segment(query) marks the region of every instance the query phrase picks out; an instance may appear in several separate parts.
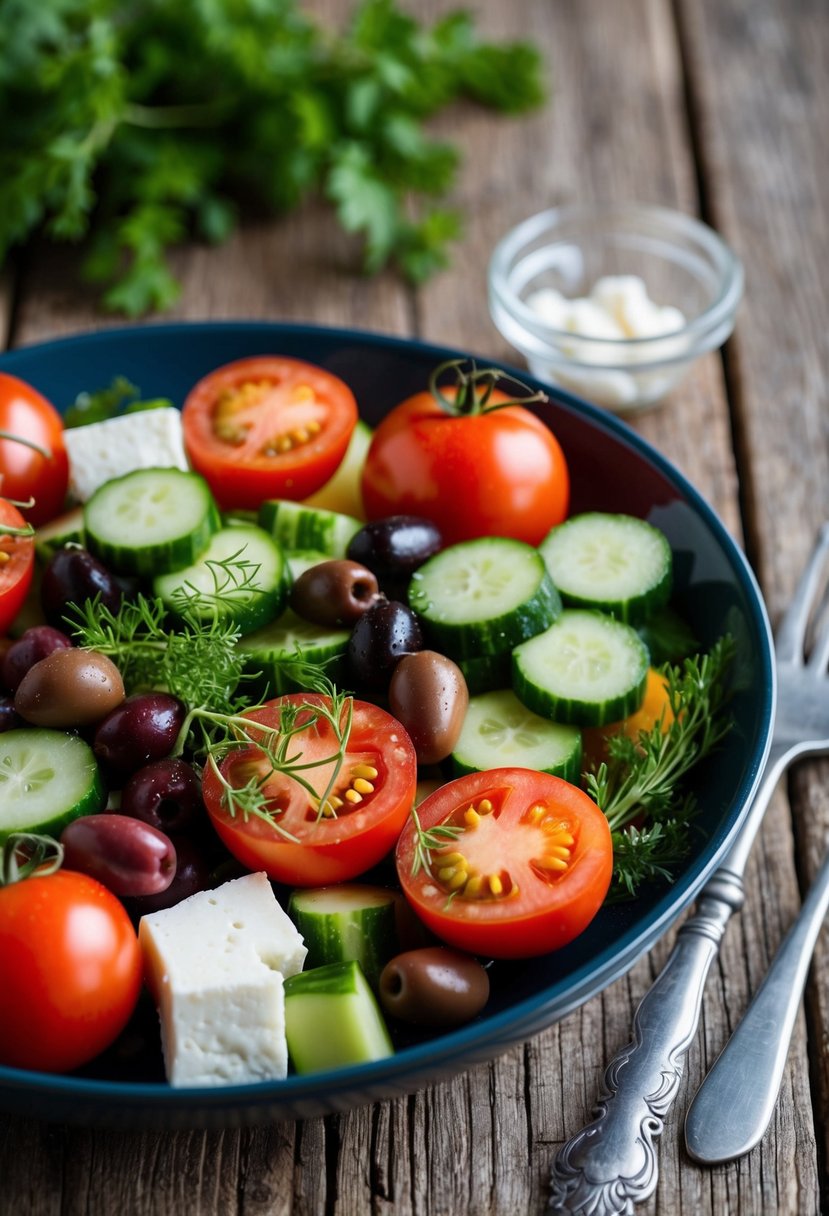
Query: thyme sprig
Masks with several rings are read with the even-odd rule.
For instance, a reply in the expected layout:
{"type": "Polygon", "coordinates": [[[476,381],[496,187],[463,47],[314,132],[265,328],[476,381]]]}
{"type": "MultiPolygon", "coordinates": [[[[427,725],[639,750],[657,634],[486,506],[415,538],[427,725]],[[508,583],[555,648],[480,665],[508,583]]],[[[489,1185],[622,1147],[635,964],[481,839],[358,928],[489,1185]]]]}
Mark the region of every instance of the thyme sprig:
{"type": "Polygon", "coordinates": [[[658,878],[671,878],[674,866],[686,856],[690,843],[691,822],[695,808],[693,799],[682,790],[682,780],[691,768],[711,752],[730,729],[733,722],[725,709],[729,693],[728,675],[735,651],[733,640],[725,635],[705,654],[689,657],[679,666],[664,666],[673,721],[665,732],[660,721],[634,740],[619,732],[608,739],[609,760],[583,776],[587,791],[605,813],[614,838],[614,883],[611,899],[635,894],[642,882],[658,878]]]}
{"type": "Polygon", "coordinates": [[[413,804],[410,814],[414,823],[415,833],[415,843],[411,871],[412,877],[416,877],[422,869],[430,878],[434,878],[431,868],[431,855],[433,851],[437,851],[458,838],[464,830],[462,826],[440,824],[428,829],[423,829],[416,808],[413,804]]]}

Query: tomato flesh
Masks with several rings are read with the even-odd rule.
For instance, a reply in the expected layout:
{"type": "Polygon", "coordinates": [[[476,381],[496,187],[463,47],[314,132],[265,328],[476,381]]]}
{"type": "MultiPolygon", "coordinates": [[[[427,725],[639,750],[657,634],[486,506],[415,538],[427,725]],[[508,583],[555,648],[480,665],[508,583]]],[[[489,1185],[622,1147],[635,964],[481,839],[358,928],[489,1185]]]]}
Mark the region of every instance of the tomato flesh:
{"type": "Polygon", "coordinates": [[[416,865],[417,828],[411,820],[401,835],[396,852],[398,876],[405,895],[427,927],[452,946],[493,957],[528,957],[561,948],[585,929],[601,906],[612,877],[612,845],[608,821],[593,801],[580,789],[552,775],[519,768],[505,768],[470,774],[441,787],[418,807],[418,815],[423,832],[438,828],[453,829],[453,838],[429,851],[429,871],[416,865]]]}
{"type": "Polygon", "coordinates": [[[33,536],[18,536],[3,532],[3,528],[25,528],[26,522],[18,509],[4,499],[0,499],[0,634],[6,632],[22,607],[32,581],[35,557],[33,536]]]}
{"type": "Polygon", "coordinates": [[[184,442],[193,467],[204,476],[222,509],[256,509],[265,499],[282,497],[301,500],[321,487],[334,473],[344,455],[357,419],[357,404],[351,391],[341,379],[307,362],[284,357],[262,356],[235,361],[208,374],[189,392],[183,407],[184,442]]]}
{"type": "Polygon", "coordinates": [[[304,887],[349,880],[373,867],[393,848],[413,803],[416,784],[416,755],[406,730],[388,712],[368,703],[355,701],[347,749],[331,794],[333,814],[320,813],[319,800],[329,784],[337,744],[331,723],[306,711],[331,702],[317,694],[288,694],[244,716],[270,727],[280,727],[283,706],[302,707],[298,725],[308,724],[292,739],[291,754],[300,753],[305,776],[317,793],[316,799],[293,777],[278,772],[267,776],[269,767],[258,747],[245,747],[228,755],[218,768],[223,779],[239,789],[251,778],[264,778],[268,805],[278,827],[261,818],[229,813],[220,776],[209,767],[204,771],[203,798],[213,825],[229,851],[250,870],[264,870],[273,880],[304,887]]]}
{"type": "Polygon", "coordinates": [[[142,980],[142,960],[136,934],[121,902],[97,881],[79,873],[61,871],[48,876],[27,878],[0,889],[0,1062],[14,1067],[64,1073],[89,1061],[109,1046],[125,1026],[137,1002],[142,980]]]}
{"type": "MultiPolygon", "coordinates": [[[[508,536],[536,546],[553,527],[565,519],[569,503],[569,476],[565,457],[553,433],[540,419],[522,406],[508,406],[468,415],[450,415],[425,391],[398,405],[381,422],[373,435],[362,476],[362,497],[370,521],[394,514],[414,514],[431,520],[440,529],[445,545],[488,535],[508,536]]],[[[494,393],[491,401],[505,400],[504,394],[494,393]]]]}

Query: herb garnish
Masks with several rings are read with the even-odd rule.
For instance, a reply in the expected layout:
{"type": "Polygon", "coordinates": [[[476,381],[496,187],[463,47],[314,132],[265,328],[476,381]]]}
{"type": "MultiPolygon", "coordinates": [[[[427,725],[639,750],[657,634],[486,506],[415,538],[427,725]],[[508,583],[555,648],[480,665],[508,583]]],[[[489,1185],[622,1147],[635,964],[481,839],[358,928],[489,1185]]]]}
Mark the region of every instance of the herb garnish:
{"type": "Polygon", "coordinates": [[[75,241],[92,236],[83,272],[105,288],[104,307],[134,316],[173,304],[180,288],[167,260],[170,248],[191,236],[213,243],[225,241],[235,228],[240,204],[279,215],[316,196],[331,201],[343,230],[359,238],[369,273],[393,263],[412,281],[421,281],[447,262],[447,248],[460,229],[458,212],[439,204],[453,186],[458,149],[426,134],[425,121],[460,96],[511,114],[536,106],[544,97],[540,55],[529,41],[495,44],[478,39],[470,12],[451,12],[428,27],[390,0],[361,0],[342,31],[314,20],[297,0],[95,0],[0,0],[0,258],[40,228],[53,240],[75,241]]]}
{"type": "Polygon", "coordinates": [[[732,726],[724,707],[728,696],[728,670],[734,655],[734,641],[728,636],[719,639],[708,654],[687,657],[681,665],[662,668],[668,681],[670,705],[675,718],[664,734],[660,722],[634,742],[622,733],[608,739],[609,761],[585,775],[585,788],[607,816],[612,831],[614,851],[614,879],[610,900],[633,896],[643,881],[672,878],[672,868],[686,856],[690,842],[690,822],[694,807],[693,800],[682,792],[681,780],[693,766],[713,749],[732,726]]]}
{"type": "Polygon", "coordinates": [[[74,402],[64,413],[64,428],[75,428],[129,414],[163,408],[172,407],[172,403],[168,398],[141,399],[140,389],[123,376],[116,376],[108,387],[91,392],[83,391],[77,395],[74,402]]]}
{"type": "Polygon", "coordinates": [[[451,842],[457,839],[465,829],[461,826],[439,824],[429,829],[423,829],[415,805],[410,812],[415,828],[415,841],[411,872],[413,878],[422,870],[430,877],[433,877],[431,869],[431,853],[444,848],[451,842]]]}

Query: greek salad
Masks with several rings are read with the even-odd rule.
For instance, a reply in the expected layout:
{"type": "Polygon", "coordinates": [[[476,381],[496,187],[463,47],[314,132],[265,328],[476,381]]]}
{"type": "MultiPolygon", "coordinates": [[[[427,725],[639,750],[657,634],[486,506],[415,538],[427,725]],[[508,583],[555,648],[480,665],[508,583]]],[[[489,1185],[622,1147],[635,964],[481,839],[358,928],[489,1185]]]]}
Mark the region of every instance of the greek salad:
{"type": "Polygon", "coordinates": [[[496,369],[453,360],[370,429],[347,383],[312,363],[270,354],[221,366],[194,385],[180,411],[165,401],[143,402],[126,380],[80,398],[63,416],[30,385],[0,372],[0,971],[0,1064],[69,1073],[111,1049],[149,1006],[158,1022],[164,1074],[172,1086],[239,1084],[361,1063],[391,1055],[401,1034],[429,1036],[481,1016],[490,997],[490,962],[548,954],[577,938],[607,901],[634,897],[642,885],[668,880],[687,852],[693,809],[683,778],[728,731],[729,637],[703,653],[671,603],[673,555],[666,536],[645,519],[595,510],[571,514],[568,463],[552,429],[532,409],[546,400],[496,369]]]}

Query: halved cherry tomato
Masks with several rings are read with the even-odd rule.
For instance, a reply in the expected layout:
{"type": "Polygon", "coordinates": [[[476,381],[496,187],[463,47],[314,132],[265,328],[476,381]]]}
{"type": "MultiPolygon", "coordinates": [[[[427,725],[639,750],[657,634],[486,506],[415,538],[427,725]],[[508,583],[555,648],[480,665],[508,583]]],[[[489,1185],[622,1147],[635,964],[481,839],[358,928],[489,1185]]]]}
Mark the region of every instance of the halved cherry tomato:
{"type": "Polygon", "coordinates": [[[593,801],[577,787],[549,774],[518,768],[502,768],[466,775],[440,788],[420,805],[417,812],[423,833],[439,828],[460,829],[451,839],[438,834],[427,854],[429,869],[417,864],[418,832],[412,819],[403,830],[396,851],[397,874],[406,897],[427,927],[453,947],[492,957],[529,957],[563,947],[587,927],[605,899],[612,873],[612,844],[608,821],[593,801]]]}
{"type": "Polygon", "coordinates": [[[14,620],[23,604],[32,581],[35,555],[33,535],[27,532],[26,521],[16,507],[4,499],[0,499],[0,634],[5,633],[14,620]]]}
{"type": "Polygon", "coordinates": [[[360,488],[369,521],[401,513],[428,518],[437,525],[446,544],[489,535],[509,536],[536,545],[566,517],[569,503],[569,473],[563,452],[551,430],[523,405],[498,405],[510,399],[504,393],[465,379],[461,384],[416,394],[392,410],[376,427],[366,459],[360,488]]]}
{"type": "Polygon", "coordinates": [[[205,477],[221,508],[256,509],[263,500],[279,497],[301,499],[316,491],[330,478],[342,460],[357,420],[357,404],[349,387],[336,376],[312,364],[281,356],[260,356],[239,360],[212,371],[189,392],[183,407],[184,442],[192,465],[205,477]]]}
{"type": "Polygon", "coordinates": [[[303,887],[339,882],[355,877],[375,865],[393,848],[413,803],[416,785],[416,756],[406,730],[387,712],[369,703],[353,701],[353,718],[343,762],[325,809],[335,814],[320,814],[319,802],[331,776],[333,764],[324,762],[336,754],[337,744],[331,723],[317,714],[316,707],[332,703],[320,694],[300,693],[286,695],[244,715],[253,721],[284,729],[284,707],[299,710],[289,750],[305,767],[303,774],[317,792],[316,799],[291,776],[274,772],[258,747],[250,746],[231,753],[219,765],[222,779],[239,789],[252,778],[262,779],[278,828],[255,816],[231,815],[223,798],[223,785],[209,765],[204,773],[203,798],[214,827],[230,852],[249,869],[265,871],[274,880],[303,887]]]}
{"type": "Polygon", "coordinates": [[[53,874],[22,879],[0,889],[0,1061],[8,1066],[64,1073],[92,1059],[112,1043],[128,1021],[138,999],[142,981],[142,961],[136,933],[121,902],[102,885],[84,874],[61,870],[53,874]]]}
{"type": "Polygon", "coordinates": [[[0,372],[0,495],[22,503],[34,498],[33,506],[24,509],[24,515],[36,525],[47,522],[63,509],[68,483],[68,459],[63,440],[63,423],[56,409],[35,389],[15,376],[0,372]]]}

